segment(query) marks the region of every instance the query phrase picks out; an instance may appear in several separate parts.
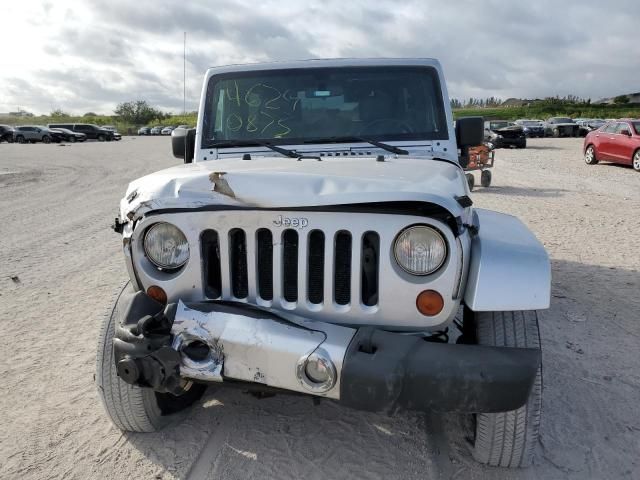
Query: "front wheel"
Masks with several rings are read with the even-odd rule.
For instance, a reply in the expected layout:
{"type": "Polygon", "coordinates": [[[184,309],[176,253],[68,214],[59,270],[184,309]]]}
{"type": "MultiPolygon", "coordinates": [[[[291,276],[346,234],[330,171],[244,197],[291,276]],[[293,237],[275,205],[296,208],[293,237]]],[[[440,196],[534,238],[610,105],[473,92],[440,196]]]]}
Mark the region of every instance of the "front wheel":
{"type": "Polygon", "coordinates": [[[472,192],[475,185],[475,179],[473,175],[474,174],[469,173],[465,174],[469,189],[472,192]]]}
{"type": "Polygon", "coordinates": [[[490,186],[491,185],[492,175],[490,170],[483,170],[481,174],[481,185],[486,188],[490,186]]]}
{"type": "Polygon", "coordinates": [[[632,165],[635,171],[640,172],[640,150],[639,150],[635,152],[635,153],[632,160],[632,165]]]}
{"type": "Polygon", "coordinates": [[[75,136],[73,136],[69,138],[69,141],[72,143],[76,143],[77,140],[75,136]]]}
{"type": "MultiPolygon", "coordinates": [[[[473,456],[479,462],[493,466],[517,468],[531,466],[535,446],[538,441],[541,414],[542,392],[542,375],[540,366],[526,404],[518,409],[506,412],[475,414],[475,434],[473,456]]],[[[478,344],[499,347],[540,348],[540,340],[537,315],[535,311],[510,311],[508,312],[469,312],[475,331],[478,344]]]]}
{"type": "Polygon", "coordinates": [[[17,142],[21,144],[24,144],[25,143],[25,139],[24,136],[17,136],[16,139],[17,142]]]}
{"type": "Polygon", "coordinates": [[[97,140],[101,142],[103,142],[107,139],[106,138],[105,136],[101,134],[102,135],[98,135],[97,140]]]}
{"type": "Polygon", "coordinates": [[[46,144],[52,143],[51,142],[51,138],[47,135],[46,135],[42,137],[42,142],[46,144]]]}
{"type": "Polygon", "coordinates": [[[587,165],[593,165],[598,163],[598,161],[596,157],[595,149],[593,145],[589,145],[585,151],[584,160],[587,165]]]}
{"type": "Polygon", "coordinates": [[[99,395],[107,414],[116,427],[123,431],[142,432],[153,432],[159,430],[176,418],[176,413],[186,408],[200,398],[206,387],[198,384],[192,384],[188,391],[178,397],[168,393],[158,393],[149,388],[143,388],[126,383],[117,375],[113,349],[113,340],[116,324],[121,321],[126,309],[121,297],[131,287],[128,283],[119,290],[113,307],[103,319],[98,341],[96,364],[96,383],[99,395]]]}

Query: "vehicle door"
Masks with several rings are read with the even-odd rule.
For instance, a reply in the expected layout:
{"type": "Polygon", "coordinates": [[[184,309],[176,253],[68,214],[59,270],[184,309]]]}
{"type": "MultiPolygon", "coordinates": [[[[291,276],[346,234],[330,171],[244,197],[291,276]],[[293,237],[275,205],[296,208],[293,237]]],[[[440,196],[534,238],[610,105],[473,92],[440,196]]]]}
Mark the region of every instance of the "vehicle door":
{"type": "Polygon", "coordinates": [[[599,159],[604,160],[610,160],[614,159],[612,151],[615,138],[615,133],[617,125],[617,122],[611,122],[596,133],[597,153],[599,159]]]}
{"type": "Polygon", "coordinates": [[[95,137],[91,136],[89,131],[88,130],[89,126],[87,125],[74,125],[73,131],[78,133],[82,133],[88,136],[86,137],[89,138],[93,138],[95,137]]]}
{"type": "Polygon", "coordinates": [[[634,150],[634,140],[631,136],[632,126],[625,122],[618,122],[616,125],[616,129],[614,133],[614,138],[611,149],[612,153],[612,158],[618,163],[627,164],[631,164],[634,150]]]}
{"type": "Polygon", "coordinates": [[[29,141],[41,140],[40,139],[39,135],[39,131],[40,130],[35,127],[24,127],[24,138],[29,141]]]}

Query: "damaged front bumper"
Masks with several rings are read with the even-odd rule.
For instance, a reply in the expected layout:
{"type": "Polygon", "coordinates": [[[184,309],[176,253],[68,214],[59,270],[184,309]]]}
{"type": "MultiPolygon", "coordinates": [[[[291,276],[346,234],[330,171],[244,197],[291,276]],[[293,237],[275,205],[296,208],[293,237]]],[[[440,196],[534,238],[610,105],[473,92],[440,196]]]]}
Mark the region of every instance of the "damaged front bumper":
{"type": "Polygon", "coordinates": [[[114,350],[118,374],[125,382],[179,395],[190,381],[211,382],[239,381],[272,388],[335,399],[348,406],[368,411],[391,411],[399,409],[470,412],[495,412],[513,410],[525,404],[540,364],[539,349],[505,348],[425,342],[421,337],[389,332],[367,327],[355,329],[262,310],[249,305],[208,302],[162,306],[142,292],[130,292],[119,299],[122,323],[115,329],[114,350]]]}

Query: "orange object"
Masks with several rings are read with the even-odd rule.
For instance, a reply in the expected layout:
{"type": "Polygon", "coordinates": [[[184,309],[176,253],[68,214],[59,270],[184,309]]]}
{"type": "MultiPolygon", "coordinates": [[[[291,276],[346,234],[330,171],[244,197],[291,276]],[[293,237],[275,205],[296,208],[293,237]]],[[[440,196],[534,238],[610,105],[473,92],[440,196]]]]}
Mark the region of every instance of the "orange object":
{"type": "Polygon", "coordinates": [[[165,291],[161,287],[153,285],[147,288],[147,294],[152,298],[163,305],[167,305],[167,295],[165,291]]]}
{"type": "Polygon", "coordinates": [[[470,147],[468,152],[469,158],[469,163],[467,168],[475,168],[482,165],[489,163],[490,153],[490,149],[485,145],[477,145],[479,146],[470,147]]]}
{"type": "Polygon", "coordinates": [[[416,300],[416,305],[419,312],[426,316],[434,316],[441,312],[444,306],[444,301],[441,295],[437,291],[431,290],[425,290],[419,294],[416,300]]]}

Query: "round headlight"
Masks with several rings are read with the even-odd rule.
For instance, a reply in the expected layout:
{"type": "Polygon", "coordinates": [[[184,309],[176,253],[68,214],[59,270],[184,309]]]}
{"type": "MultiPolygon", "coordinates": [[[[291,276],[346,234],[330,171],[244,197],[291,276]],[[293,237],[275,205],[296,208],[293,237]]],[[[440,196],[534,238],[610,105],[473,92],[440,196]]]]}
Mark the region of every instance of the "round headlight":
{"type": "Polygon", "coordinates": [[[446,243],[443,237],[439,232],[432,228],[427,226],[414,226],[406,229],[397,236],[394,246],[394,252],[395,258],[399,266],[408,273],[415,275],[426,275],[434,272],[440,268],[446,259],[447,250],[446,243]]]}
{"type": "Polygon", "coordinates": [[[187,240],[185,236],[178,228],[171,224],[162,222],[155,224],[148,229],[144,238],[144,251],[151,262],[159,268],[172,270],[180,267],[186,263],[189,257],[189,248],[187,240]]]}

